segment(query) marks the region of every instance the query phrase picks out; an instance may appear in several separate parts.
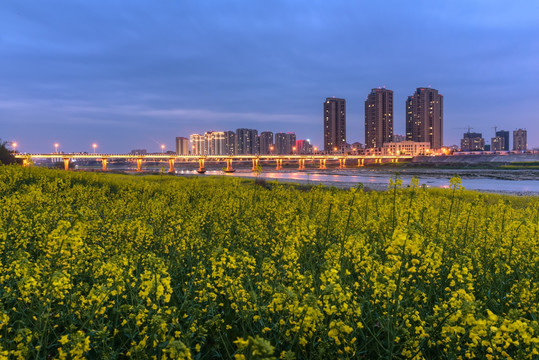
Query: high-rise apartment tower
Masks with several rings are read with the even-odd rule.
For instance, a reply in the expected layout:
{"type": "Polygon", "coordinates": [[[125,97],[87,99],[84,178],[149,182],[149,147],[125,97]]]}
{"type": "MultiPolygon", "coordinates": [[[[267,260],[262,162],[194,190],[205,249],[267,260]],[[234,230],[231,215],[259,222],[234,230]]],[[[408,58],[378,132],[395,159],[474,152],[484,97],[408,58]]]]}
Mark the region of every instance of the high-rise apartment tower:
{"type": "Polygon", "coordinates": [[[204,135],[198,134],[192,134],[191,136],[190,134],[191,150],[191,155],[204,155],[204,135]]]}
{"type": "Polygon", "coordinates": [[[225,132],[211,131],[204,134],[204,155],[226,155],[225,150],[226,149],[225,144],[225,132]]]}
{"type": "Polygon", "coordinates": [[[236,155],[236,132],[232,131],[225,131],[225,153],[228,155],[236,155]]]}
{"type": "Polygon", "coordinates": [[[429,142],[432,149],[440,149],[443,145],[443,96],[438,94],[438,90],[430,88],[417,88],[415,93],[407,98],[406,103],[406,136],[408,141],[423,142],[429,142]]]}
{"type": "Polygon", "coordinates": [[[365,102],[365,148],[381,148],[384,143],[388,143],[393,141],[393,91],[383,88],[372,89],[365,102]]]}
{"type": "Polygon", "coordinates": [[[293,153],[293,148],[296,144],[296,134],[292,132],[286,133],[275,133],[275,153],[280,154],[287,155],[293,153]]]}
{"type": "Polygon", "coordinates": [[[273,132],[267,131],[262,131],[259,137],[260,154],[270,154],[271,152],[270,147],[273,146],[273,132]]]}
{"type": "Polygon", "coordinates": [[[333,98],[326,98],[324,105],[324,151],[329,152],[334,152],[335,148],[340,149],[346,144],[346,103],[345,99],[333,98]]]}
{"type": "Polygon", "coordinates": [[[523,129],[513,130],[513,150],[518,151],[526,151],[527,149],[527,130],[523,129]]]}
{"type": "Polygon", "coordinates": [[[258,149],[258,131],[254,129],[240,128],[236,130],[236,154],[239,155],[258,154],[259,150],[258,149]]]}

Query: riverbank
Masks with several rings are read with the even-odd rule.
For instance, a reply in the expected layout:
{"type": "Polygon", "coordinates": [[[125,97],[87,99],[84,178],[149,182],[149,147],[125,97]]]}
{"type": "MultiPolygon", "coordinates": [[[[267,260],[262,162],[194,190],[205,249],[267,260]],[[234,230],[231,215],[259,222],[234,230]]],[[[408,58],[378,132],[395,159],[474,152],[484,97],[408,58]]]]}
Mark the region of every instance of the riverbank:
{"type": "MultiPolygon", "coordinates": [[[[389,181],[385,182],[372,182],[364,183],[349,181],[323,181],[307,179],[289,178],[291,179],[283,178],[279,178],[277,179],[269,177],[252,175],[246,175],[241,177],[254,180],[261,179],[270,182],[276,182],[293,183],[305,186],[315,186],[320,184],[329,187],[335,187],[341,189],[347,189],[356,188],[360,185],[366,191],[385,191],[389,189],[389,181]]],[[[539,191],[512,190],[496,189],[470,189],[470,191],[476,191],[486,193],[509,195],[518,196],[539,196],[539,191]]],[[[428,187],[433,187],[419,181],[420,186],[424,185],[428,187]]],[[[447,182],[447,186],[441,186],[440,188],[449,188],[449,179],[447,182]]],[[[408,187],[408,182],[403,185],[408,187]]]]}
{"type": "MultiPolygon", "coordinates": [[[[348,167],[344,169],[333,167],[322,170],[315,167],[312,163],[304,170],[298,170],[295,164],[284,164],[284,169],[277,171],[272,165],[263,163],[260,177],[269,180],[294,182],[302,184],[321,184],[343,188],[350,188],[362,183],[365,188],[378,191],[387,189],[390,178],[394,178],[397,174],[403,180],[404,186],[408,185],[413,177],[417,177],[420,184],[434,188],[448,188],[451,177],[460,176],[466,189],[485,192],[509,194],[539,196],[539,169],[507,169],[499,167],[495,168],[447,168],[415,166],[414,163],[373,165],[361,167],[348,167]]],[[[176,176],[203,176],[212,175],[245,177],[253,179],[257,177],[252,171],[250,162],[239,162],[234,165],[236,172],[231,174],[225,174],[219,164],[208,163],[206,175],[197,174],[198,165],[193,163],[177,164],[175,171],[176,176]]],[[[108,172],[112,172],[132,174],[139,174],[132,165],[110,163],[108,172]]],[[[160,164],[148,164],[144,169],[143,174],[165,173],[168,168],[160,164]]],[[[76,166],[77,170],[101,172],[101,168],[97,166],[76,166]]]]}

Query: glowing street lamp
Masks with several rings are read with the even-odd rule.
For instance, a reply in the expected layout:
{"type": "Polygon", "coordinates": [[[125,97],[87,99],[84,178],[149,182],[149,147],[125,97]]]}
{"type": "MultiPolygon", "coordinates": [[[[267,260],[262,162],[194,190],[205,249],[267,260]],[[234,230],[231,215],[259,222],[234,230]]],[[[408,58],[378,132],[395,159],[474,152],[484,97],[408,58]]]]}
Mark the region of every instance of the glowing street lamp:
{"type": "Polygon", "coordinates": [[[95,143],[93,144],[92,145],[93,149],[93,153],[96,154],[96,152],[97,144],[95,143]]]}
{"type": "Polygon", "coordinates": [[[337,152],[338,148],[336,147],[334,147],[334,152],[337,152]]]}
{"type": "Polygon", "coordinates": [[[57,143],[54,144],[55,149],[55,153],[58,153],[58,150],[59,144],[57,143]]]}
{"type": "Polygon", "coordinates": [[[314,152],[317,153],[318,149],[315,145],[314,150],[314,152]]]}
{"type": "Polygon", "coordinates": [[[161,152],[164,153],[165,146],[163,143],[161,146],[161,152]]]}
{"type": "Polygon", "coordinates": [[[14,154],[16,152],[16,148],[18,144],[16,143],[18,142],[13,142],[12,145],[14,154]]]}
{"type": "Polygon", "coordinates": [[[296,146],[293,146],[292,149],[294,155],[296,152],[296,146]]]}

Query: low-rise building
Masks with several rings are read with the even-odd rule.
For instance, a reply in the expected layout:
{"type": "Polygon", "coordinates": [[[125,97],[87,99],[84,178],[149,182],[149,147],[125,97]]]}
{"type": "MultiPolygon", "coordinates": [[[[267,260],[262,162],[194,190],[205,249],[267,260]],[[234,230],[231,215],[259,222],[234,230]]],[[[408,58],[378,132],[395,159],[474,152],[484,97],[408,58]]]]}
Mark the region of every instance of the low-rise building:
{"type": "Polygon", "coordinates": [[[393,135],[393,142],[401,142],[406,141],[406,135],[394,134],[393,135]]]}
{"type": "Polygon", "coordinates": [[[483,138],[481,133],[477,133],[468,131],[468,132],[463,134],[463,139],[461,139],[461,151],[482,151],[484,150],[485,142],[484,138],[483,138]]]}
{"type": "Polygon", "coordinates": [[[430,146],[430,142],[423,142],[405,141],[400,142],[396,142],[384,143],[382,149],[382,155],[410,155],[414,156],[421,155],[428,155],[431,151],[430,146]]]}
{"type": "Polygon", "coordinates": [[[147,149],[134,149],[130,151],[130,154],[135,155],[143,155],[147,154],[147,149]]]}
{"type": "Polygon", "coordinates": [[[297,140],[295,145],[296,149],[296,154],[312,154],[313,152],[313,147],[310,143],[309,140],[297,140]]]}
{"type": "Polygon", "coordinates": [[[495,151],[504,151],[505,149],[505,138],[503,137],[497,136],[492,138],[491,139],[491,145],[490,150],[495,151]]]}
{"type": "Polygon", "coordinates": [[[176,137],[176,154],[179,155],[189,155],[189,139],[185,137],[176,137]]]}

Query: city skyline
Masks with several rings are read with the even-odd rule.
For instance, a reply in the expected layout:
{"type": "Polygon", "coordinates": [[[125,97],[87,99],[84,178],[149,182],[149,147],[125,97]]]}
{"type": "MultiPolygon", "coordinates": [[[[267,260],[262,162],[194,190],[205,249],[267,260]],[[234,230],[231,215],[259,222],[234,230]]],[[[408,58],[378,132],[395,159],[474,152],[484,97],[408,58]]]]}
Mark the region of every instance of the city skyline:
{"type": "Polygon", "coordinates": [[[239,128],[254,128],[274,132],[293,132],[319,146],[324,146],[320,122],[320,101],[331,96],[347,99],[347,142],[364,142],[364,101],[369,89],[386,86],[394,91],[394,134],[405,134],[405,101],[415,88],[432,86],[444,94],[444,145],[458,144],[465,128],[471,126],[491,139],[494,126],[510,131],[527,128],[529,148],[539,147],[538,97],[539,25],[539,4],[519,0],[509,5],[503,1],[455,2],[440,5],[421,1],[412,6],[401,2],[357,4],[337,0],[329,9],[324,3],[314,1],[258,3],[247,6],[241,1],[200,3],[79,3],[55,0],[52,5],[21,0],[4,2],[0,16],[0,106],[1,140],[18,142],[18,150],[32,152],[52,151],[56,142],[63,151],[93,151],[92,143],[105,152],[124,152],[136,147],[158,152],[162,143],[168,151],[175,148],[175,137],[210,130],[222,131],[239,128]]]}

